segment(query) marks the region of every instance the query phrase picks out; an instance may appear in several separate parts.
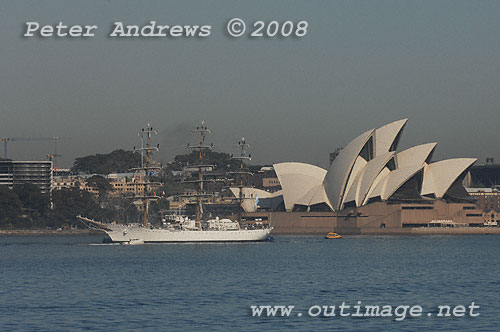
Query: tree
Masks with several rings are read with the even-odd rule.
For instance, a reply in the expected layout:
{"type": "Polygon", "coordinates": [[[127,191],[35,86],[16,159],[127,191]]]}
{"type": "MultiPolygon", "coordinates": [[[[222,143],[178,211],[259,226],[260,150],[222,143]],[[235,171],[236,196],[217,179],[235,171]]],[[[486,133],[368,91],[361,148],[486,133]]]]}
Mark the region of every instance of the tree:
{"type": "Polygon", "coordinates": [[[108,192],[113,190],[113,188],[109,181],[109,180],[102,176],[98,175],[95,175],[89,178],[88,178],[86,182],[88,186],[89,186],[99,191],[100,194],[106,195],[108,192]]]}
{"type": "Polygon", "coordinates": [[[150,217],[150,221],[154,223],[160,223],[163,216],[162,213],[163,210],[168,210],[170,206],[170,202],[168,200],[164,199],[160,199],[151,202],[150,205],[149,213],[150,217]]]}
{"type": "Polygon", "coordinates": [[[99,154],[76,158],[71,171],[76,174],[80,173],[93,174],[104,174],[128,172],[131,168],[137,167],[140,163],[141,158],[139,154],[131,151],[127,151],[120,149],[107,154],[99,154]]]}
{"type": "Polygon", "coordinates": [[[158,182],[163,184],[158,188],[158,192],[160,195],[163,191],[165,196],[178,195],[182,194],[189,185],[184,184],[180,182],[180,177],[174,177],[170,171],[165,171],[160,176],[152,178],[153,181],[158,182]]]}
{"type": "Polygon", "coordinates": [[[50,219],[51,223],[47,226],[54,227],[64,224],[73,224],[80,225],[76,218],[77,215],[82,215],[87,217],[104,221],[110,221],[114,219],[116,212],[112,210],[101,208],[96,200],[94,195],[86,191],[76,188],[53,191],[52,197],[54,206],[53,216],[50,219]]]}
{"type": "Polygon", "coordinates": [[[1,185],[0,188],[0,227],[11,227],[16,225],[20,220],[22,214],[22,210],[23,206],[22,202],[14,191],[8,188],[7,186],[1,185]]]}
{"type": "Polygon", "coordinates": [[[32,217],[37,217],[45,215],[49,208],[50,200],[48,194],[43,194],[38,186],[28,183],[23,184],[14,186],[14,191],[17,195],[21,201],[25,210],[30,210],[32,217]]]}
{"type": "Polygon", "coordinates": [[[103,202],[107,201],[108,195],[109,192],[113,190],[112,186],[108,180],[102,176],[98,175],[95,175],[87,179],[87,184],[88,186],[93,188],[98,191],[98,195],[97,198],[100,206],[103,206],[103,202]]]}

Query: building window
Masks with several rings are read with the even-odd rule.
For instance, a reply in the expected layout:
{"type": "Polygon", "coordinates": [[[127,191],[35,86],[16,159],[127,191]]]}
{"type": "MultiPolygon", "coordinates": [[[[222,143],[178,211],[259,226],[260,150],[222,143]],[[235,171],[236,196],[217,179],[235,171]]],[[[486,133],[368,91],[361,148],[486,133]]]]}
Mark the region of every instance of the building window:
{"type": "Polygon", "coordinates": [[[404,206],[403,205],[402,210],[432,210],[433,208],[433,206],[404,206]]]}

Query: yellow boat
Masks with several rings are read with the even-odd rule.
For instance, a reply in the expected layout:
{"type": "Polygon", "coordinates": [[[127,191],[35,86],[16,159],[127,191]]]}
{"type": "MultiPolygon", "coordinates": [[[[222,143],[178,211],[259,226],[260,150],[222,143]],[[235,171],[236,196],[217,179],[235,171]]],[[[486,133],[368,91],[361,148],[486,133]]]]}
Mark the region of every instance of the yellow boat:
{"type": "Polygon", "coordinates": [[[325,235],[325,239],[336,239],[341,238],[343,237],[339,234],[334,232],[330,232],[325,235]]]}

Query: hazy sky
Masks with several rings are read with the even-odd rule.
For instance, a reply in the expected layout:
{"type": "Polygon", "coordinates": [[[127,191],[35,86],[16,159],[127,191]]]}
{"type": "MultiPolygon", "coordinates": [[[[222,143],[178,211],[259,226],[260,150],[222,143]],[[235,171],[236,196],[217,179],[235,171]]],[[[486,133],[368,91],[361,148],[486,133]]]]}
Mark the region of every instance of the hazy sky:
{"type": "MultiPolygon", "coordinates": [[[[214,132],[211,138],[219,151],[231,152],[232,144],[243,135],[251,143],[254,162],[302,161],[327,166],[329,152],[345,144],[363,131],[405,117],[410,118],[399,149],[434,141],[439,143],[434,159],[461,156],[478,158],[481,164],[488,155],[500,162],[500,1],[205,1],[47,1],[3,0],[0,4],[0,137],[62,136],[68,139],[58,142],[58,152],[64,155],[58,166],[71,166],[75,157],[132,147],[138,144],[136,131],[150,121],[160,132],[156,141],[163,147],[157,158],[166,162],[185,150],[190,130],[203,118],[214,132]],[[211,37],[205,38],[130,38],[114,39],[107,37],[114,21],[142,25],[152,20],[169,25],[212,25],[211,37]],[[231,38],[224,32],[226,22],[233,17],[243,18],[249,24],[258,20],[309,21],[308,34],[302,38],[231,38]],[[26,21],[37,21],[41,24],[98,25],[95,38],[26,38],[22,36],[26,21]]],[[[41,159],[54,148],[50,142],[11,142],[8,156],[15,159],[41,159]]]]}

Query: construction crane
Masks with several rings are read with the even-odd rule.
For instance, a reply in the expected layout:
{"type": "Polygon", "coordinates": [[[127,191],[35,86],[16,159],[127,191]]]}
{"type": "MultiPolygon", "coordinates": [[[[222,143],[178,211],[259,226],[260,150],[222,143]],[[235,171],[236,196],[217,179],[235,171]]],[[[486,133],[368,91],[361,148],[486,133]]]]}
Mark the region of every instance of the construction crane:
{"type": "Polygon", "coordinates": [[[7,144],[10,139],[11,138],[0,138],[0,141],[4,142],[4,159],[7,159],[8,158],[7,153],[7,144]]]}
{"type": "Polygon", "coordinates": [[[6,137],[0,138],[0,141],[4,142],[4,159],[8,159],[8,150],[7,148],[8,142],[14,142],[16,141],[21,142],[44,141],[54,141],[54,153],[48,155],[49,160],[53,161],[55,167],[55,161],[57,157],[61,157],[63,155],[57,154],[57,141],[64,138],[62,138],[57,136],[52,136],[54,137],[6,137]]]}

